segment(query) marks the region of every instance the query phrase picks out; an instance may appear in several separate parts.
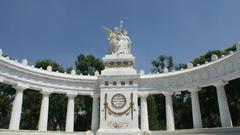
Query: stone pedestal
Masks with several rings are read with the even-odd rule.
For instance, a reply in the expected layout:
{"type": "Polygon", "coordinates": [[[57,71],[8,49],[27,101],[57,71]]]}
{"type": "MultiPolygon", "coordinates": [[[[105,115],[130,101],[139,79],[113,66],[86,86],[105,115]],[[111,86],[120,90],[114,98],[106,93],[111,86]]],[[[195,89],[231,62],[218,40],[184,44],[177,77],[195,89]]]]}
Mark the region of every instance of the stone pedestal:
{"type": "Polygon", "coordinates": [[[133,75],[137,74],[136,70],[134,69],[135,61],[135,57],[131,54],[110,54],[112,55],[107,55],[103,58],[104,66],[105,64],[105,69],[102,71],[102,75],[133,75]]]}
{"type": "Polygon", "coordinates": [[[118,130],[110,129],[112,130],[106,129],[100,129],[99,131],[98,129],[97,135],[143,135],[142,132],[138,129],[132,129],[118,130]]]}
{"type": "Polygon", "coordinates": [[[100,84],[100,128],[97,132],[98,135],[120,135],[124,134],[129,135],[138,135],[142,134],[138,126],[138,99],[138,92],[137,94],[138,87],[138,81],[139,75],[135,74],[129,70],[129,75],[125,74],[126,75],[119,75],[119,74],[128,72],[128,69],[134,70],[133,68],[127,67],[121,67],[127,69],[122,72],[118,70],[117,75],[116,72],[112,72],[109,70],[114,70],[113,68],[105,70],[104,74],[99,76],[100,84]],[[111,73],[113,75],[107,75],[111,73]]]}

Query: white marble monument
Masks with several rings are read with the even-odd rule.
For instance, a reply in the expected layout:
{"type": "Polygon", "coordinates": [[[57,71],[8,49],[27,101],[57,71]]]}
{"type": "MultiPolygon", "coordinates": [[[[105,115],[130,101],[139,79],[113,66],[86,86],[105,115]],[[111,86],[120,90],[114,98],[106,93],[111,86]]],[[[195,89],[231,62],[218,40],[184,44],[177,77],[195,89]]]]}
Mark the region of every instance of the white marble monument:
{"type": "Polygon", "coordinates": [[[98,135],[107,134],[140,134],[142,133],[138,127],[138,97],[137,93],[139,76],[134,68],[135,57],[131,54],[130,49],[132,43],[130,39],[127,35],[127,30],[123,28],[122,21],[120,26],[115,28],[114,32],[104,26],[103,28],[108,35],[109,45],[109,52],[103,59],[104,64],[105,68],[102,72],[101,76],[99,76],[100,88],[100,128],[97,132],[98,135]]]}
{"type": "Polygon", "coordinates": [[[131,53],[131,46],[132,42],[128,35],[127,30],[123,28],[123,23],[121,22],[119,27],[117,27],[113,30],[103,27],[104,30],[107,34],[109,42],[109,50],[107,55],[103,59],[105,68],[100,75],[97,71],[94,75],[77,75],[75,70],[72,70],[70,74],[65,73],[53,72],[51,66],[48,66],[47,70],[39,69],[28,65],[27,59],[24,59],[20,62],[4,56],[0,48],[0,82],[11,85],[16,90],[15,97],[12,107],[11,117],[9,125],[9,129],[0,129],[0,135],[58,135],[62,134],[75,135],[91,135],[95,134],[100,135],[163,135],[161,134],[170,135],[176,134],[183,135],[208,135],[225,134],[238,135],[240,131],[240,127],[233,128],[231,115],[226,96],[225,87],[230,81],[240,78],[240,43],[236,43],[236,52],[231,51],[228,55],[218,58],[216,54],[212,56],[212,60],[200,65],[194,67],[192,63],[187,64],[187,69],[169,72],[166,67],[163,73],[153,74],[145,74],[143,70],[138,73],[134,67],[135,63],[135,58],[131,53]],[[216,87],[216,92],[218,103],[220,119],[222,128],[203,128],[203,124],[201,114],[200,102],[198,97],[198,93],[202,87],[212,86],[216,87]],[[42,94],[42,98],[40,111],[38,128],[34,131],[28,131],[20,129],[21,116],[24,93],[25,89],[32,89],[37,91],[42,94]],[[172,97],[174,93],[183,90],[188,90],[191,94],[192,113],[193,121],[193,130],[182,130],[180,131],[175,129],[174,112],[173,104],[172,97]],[[47,127],[48,123],[48,119],[50,95],[54,93],[65,94],[68,99],[65,131],[58,132],[54,131],[48,131],[47,127]],[[162,94],[165,96],[166,118],[166,131],[150,131],[149,129],[147,96],[152,94],[162,94]],[[74,125],[74,111],[75,97],[78,95],[87,95],[92,97],[92,116],[91,127],[88,131],[74,132],[74,126],[83,126],[81,125],[74,125]]]}

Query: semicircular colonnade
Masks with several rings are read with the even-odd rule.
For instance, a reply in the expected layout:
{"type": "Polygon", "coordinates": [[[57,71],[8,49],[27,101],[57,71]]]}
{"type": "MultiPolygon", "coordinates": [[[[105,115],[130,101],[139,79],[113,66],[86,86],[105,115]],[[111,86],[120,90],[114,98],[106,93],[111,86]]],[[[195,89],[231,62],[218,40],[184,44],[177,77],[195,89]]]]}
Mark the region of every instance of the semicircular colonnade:
{"type": "MultiPolygon", "coordinates": [[[[202,87],[212,86],[216,87],[219,107],[220,117],[222,127],[233,127],[232,122],[224,87],[229,81],[236,79],[240,77],[240,46],[238,43],[236,47],[237,48],[236,52],[232,52],[228,55],[220,58],[213,56],[211,61],[201,65],[194,66],[189,62],[187,69],[183,69],[178,71],[170,71],[164,70],[164,73],[154,74],[144,74],[144,70],[138,73],[139,77],[138,82],[138,96],[141,100],[140,109],[141,120],[140,125],[142,131],[149,131],[147,104],[146,97],[151,94],[163,94],[166,98],[166,123],[168,131],[175,131],[172,98],[172,93],[180,91],[187,90],[191,93],[193,122],[194,128],[202,128],[201,112],[200,109],[198,96],[197,92],[201,90],[202,87]]],[[[73,132],[74,124],[74,98],[78,95],[88,95],[93,97],[92,131],[97,131],[99,127],[99,120],[100,122],[99,113],[100,83],[101,74],[95,73],[95,75],[76,75],[73,69],[72,74],[54,72],[50,69],[46,70],[36,68],[33,66],[29,66],[27,60],[25,59],[21,62],[3,56],[1,50],[0,63],[0,82],[11,85],[16,91],[15,98],[13,103],[11,117],[9,127],[10,130],[18,131],[20,123],[23,98],[23,91],[27,89],[32,89],[38,91],[43,95],[41,105],[39,124],[38,131],[47,131],[47,120],[49,101],[49,95],[53,93],[66,94],[68,97],[67,118],[66,123],[66,132],[73,132]]],[[[120,83],[115,84],[120,86],[120,83]]]]}

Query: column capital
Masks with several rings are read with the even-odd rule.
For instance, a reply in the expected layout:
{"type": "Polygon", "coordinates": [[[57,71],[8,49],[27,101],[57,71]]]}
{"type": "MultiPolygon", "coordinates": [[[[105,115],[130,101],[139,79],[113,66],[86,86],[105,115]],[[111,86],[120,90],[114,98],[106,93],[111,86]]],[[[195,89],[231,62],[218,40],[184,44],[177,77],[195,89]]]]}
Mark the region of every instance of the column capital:
{"type": "Polygon", "coordinates": [[[23,91],[29,88],[30,87],[26,85],[21,83],[16,84],[15,86],[11,86],[17,91],[23,91]]]}
{"type": "Polygon", "coordinates": [[[138,93],[138,96],[141,98],[147,98],[149,94],[147,93],[138,93]]]}
{"type": "Polygon", "coordinates": [[[172,96],[174,92],[170,91],[169,92],[165,91],[161,93],[165,96],[172,96]]]}
{"type": "Polygon", "coordinates": [[[51,94],[52,92],[53,94],[53,91],[48,89],[44,89],[40,91],[41,94],[47,96],[51,94]]]}
{"type": "Polygon", "coordinates": [[[66,94],[68,98],[74,98],[79,94],[76,92],[67,92],[66,94]]]}
{"type": "Polygon", "coordinates": [[[91,94],[91,96],[90,94],[91,98],[99,98],[101,96],[98,94],[91,94]]]}
{"type": "Polygon", "coordinates": [[[228,84],[228,82],[224,80],[219,80],[221,81],[218,81],[212,84],[216,87],[223,86],[224,86],[228,84]]]}
{"type": "Polygon", "coordinates": [[[190,93],[194,92],[192,93],[200,91],[202,89],[199,87],[195,87],[191,88],[188,90],[190,93]]]}

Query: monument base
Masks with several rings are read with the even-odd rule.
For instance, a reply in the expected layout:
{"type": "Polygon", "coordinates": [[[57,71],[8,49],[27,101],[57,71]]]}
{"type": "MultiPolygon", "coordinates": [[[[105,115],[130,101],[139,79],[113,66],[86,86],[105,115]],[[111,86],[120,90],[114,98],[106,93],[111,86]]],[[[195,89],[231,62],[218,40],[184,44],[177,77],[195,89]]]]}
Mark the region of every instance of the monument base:
{"type": "Polygon", "coordinates": [[[139,129],[99,129],[96,133],[96,135],[142,135],[142,131],[139,129]]]}
{"type": "Polygon", "coordinates": [[[131,54],[109,54],[111,55],[107,55],[103,58],[103,62],[105,66],[105,69],[101,72],[103,76],[104,75],[136,75],[137,73],[138,72],[134,69],[135,57],[131,54]]]}

